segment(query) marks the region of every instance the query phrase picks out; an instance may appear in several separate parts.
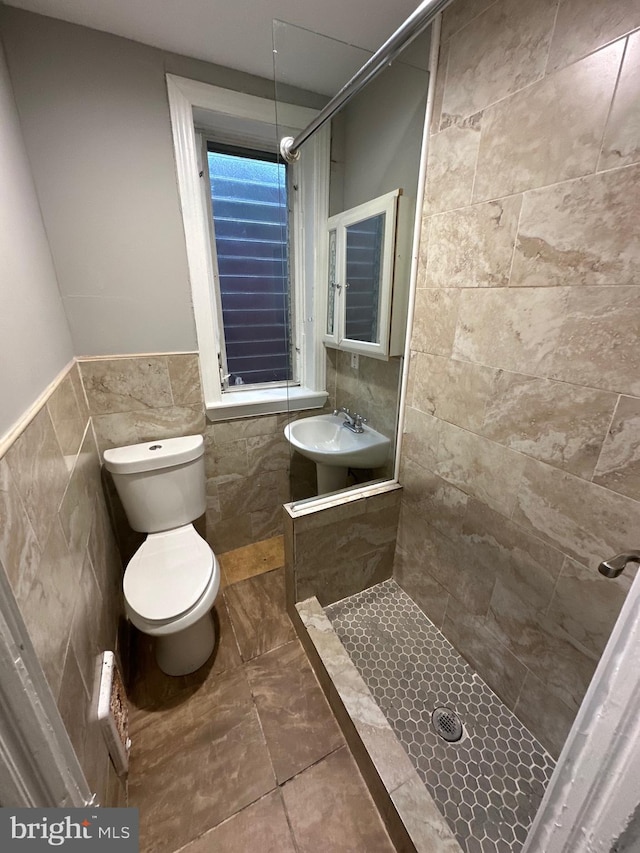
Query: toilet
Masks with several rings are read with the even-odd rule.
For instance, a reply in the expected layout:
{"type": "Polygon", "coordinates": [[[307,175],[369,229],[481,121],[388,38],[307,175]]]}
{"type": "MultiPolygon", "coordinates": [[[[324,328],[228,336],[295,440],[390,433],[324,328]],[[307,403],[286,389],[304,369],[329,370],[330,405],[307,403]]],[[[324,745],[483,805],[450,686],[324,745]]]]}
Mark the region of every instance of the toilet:
{"type": "Polygon", "coordinates": [[[104,452],[105,467],[111,474],[131,527],[149,535],[127,565],[123,585],[126,613],[132,624],[142,632],[155,638],[155,656],[161,670],[172,677],[194,672],[208,660],[215,645],[215,629],[211,611],[220,586],[220,568],[214,552],[194,528],[192,522],[205,512],[204,442],[201,435],[174,438],[110,449],[104,452]]]}

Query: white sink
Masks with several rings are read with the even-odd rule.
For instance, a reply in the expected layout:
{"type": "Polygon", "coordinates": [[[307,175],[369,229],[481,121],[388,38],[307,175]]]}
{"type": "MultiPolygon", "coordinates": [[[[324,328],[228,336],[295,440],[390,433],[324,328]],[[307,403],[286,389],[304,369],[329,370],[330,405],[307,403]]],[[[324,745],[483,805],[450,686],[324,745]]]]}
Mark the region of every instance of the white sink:
{"type": "Polygon", "coordinates": [[[390,439],[364,424],[362,433],[355,433],[343,426],[345,416],[328,414],[301,419],[287,424],[284,430],[285,437],[298,452],[317,463],[344,468],[376,468],[384,465],[388,457],[390,446],[390,439]]]}

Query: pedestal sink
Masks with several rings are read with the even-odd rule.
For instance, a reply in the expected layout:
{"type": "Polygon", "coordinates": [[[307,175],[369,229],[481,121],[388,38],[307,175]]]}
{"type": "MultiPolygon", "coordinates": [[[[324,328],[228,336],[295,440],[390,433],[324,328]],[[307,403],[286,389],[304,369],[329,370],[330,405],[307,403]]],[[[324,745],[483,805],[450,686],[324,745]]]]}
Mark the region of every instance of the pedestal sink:
{"type": "Polygon", "coordinates": [[[384,465],[388,457],[390,446],[390,439],[364,424],[363,433],[354,433],[343,425],[345,419],[343,415],[326,414],[297,420],[287,424],[284,430],[285,437],[295,450],[316,463],[318,487],[318,493],[322,494],[343,488],[346,484],[348,468],[376,468],[384,465]]]}

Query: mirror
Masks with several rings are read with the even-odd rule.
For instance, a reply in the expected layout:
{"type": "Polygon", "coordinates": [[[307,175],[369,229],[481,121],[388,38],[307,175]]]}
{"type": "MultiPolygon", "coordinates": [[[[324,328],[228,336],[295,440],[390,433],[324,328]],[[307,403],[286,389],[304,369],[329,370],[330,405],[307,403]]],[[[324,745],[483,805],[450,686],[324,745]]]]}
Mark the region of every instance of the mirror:
{"type": "MultiPolygon", "coordinates": [[[[384,463],[374,468],[348,467],[348,487],[393,477],[403,359],[412,234],[428,80],[429,34],[427,30],[403,54],[402,59],[389,66],[331,120],[327,228],[315,248],[323,251],[323,273],[314,280],[316,299],[304,309],[308,319],[313,315],[316,338],[321,344],[328,399],[322,415],[344,407],[366,419],[366,426],[388,439],[390,451],[384,463]],[[349,222],[349,213],[394,194],[402,223],[406,223],[407,237],[399,267],[396,258],[396,227],[382,209],[368,209],[349,222]],[[389,291],[397,282],[399,298],[389,291]]],[[[372,52],[282,22],[274,21],[274,73],[277,102],[281,101],[285,86],[293,86],[330,99],[368,59],[372,52]]],[[[291,500],[299,500],[316,496],[314,462],[291,450],[291,500]]],[[[290,420],[320,414],[316,412],[292,413],[290,420]]]]}

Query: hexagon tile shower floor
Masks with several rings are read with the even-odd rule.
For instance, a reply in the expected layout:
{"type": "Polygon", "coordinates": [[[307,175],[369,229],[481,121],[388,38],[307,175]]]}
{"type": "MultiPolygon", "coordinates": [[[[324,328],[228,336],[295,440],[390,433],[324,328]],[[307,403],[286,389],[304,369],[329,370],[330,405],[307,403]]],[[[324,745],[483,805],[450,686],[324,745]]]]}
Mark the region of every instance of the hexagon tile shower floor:
{"type": "Polygon", "coordinates": [[[411,759],[419,775],[466,853],[517,853],[522,846],[553,769],[553,759],[462,658],[426,616],[392,579],[325,608],[341,641],[411,759]],[[454,743],[446,741],[436,727],[439,718],[441,728],[459,730],[456,717],[462,722],[462,737],[454,743]],[[441,706],[455,713],[435,715],[435,724],[432,713],[441,706]]]}

